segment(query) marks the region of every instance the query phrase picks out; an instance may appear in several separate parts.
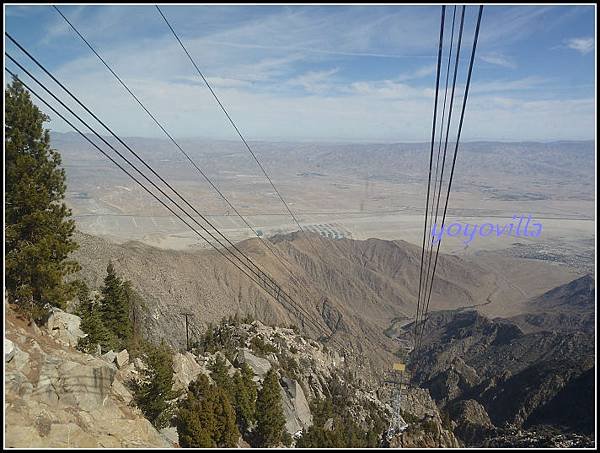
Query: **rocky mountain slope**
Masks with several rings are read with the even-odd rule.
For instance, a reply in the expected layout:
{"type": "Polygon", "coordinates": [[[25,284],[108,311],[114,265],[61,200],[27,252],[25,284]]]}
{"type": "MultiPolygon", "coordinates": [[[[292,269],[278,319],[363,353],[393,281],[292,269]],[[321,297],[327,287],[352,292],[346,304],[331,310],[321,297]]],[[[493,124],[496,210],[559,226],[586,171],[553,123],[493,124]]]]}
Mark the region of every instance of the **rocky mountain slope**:
{"type": "Polygon", "coordinates": [[[12,310],[5,307],[5,318],[6,322],[5,343],[5,446],[15,448],[29,447],[76,448],[119,447],[141,448],[156,447],[170,447],[171,443],[164,438],[138,410],[130,406],[131,395],[125,386],[125,377],[117,366],[99,358],[76,351],[70,343],[71,337],[59,322],[49,329],[30,325],[18,318],[12,310]]]}
{"type": "MultiPolygon", "coordinates": [[[[79,317],[56,309],[47,324],[40,328],[19,318],[12,309],[6,308],[7,323],[5,348],[6,446],[13,447],[85,448],[90,447],[172,447],[178,445],[177,428],[173,426],[157,431],[131,403],[132,397],[127,384],[139,374],[145,365],[139,358],[130,361],[127,351],[96,356],[75,351],[74,345],[84,334],[79,328],[79,317]]],[[[443,423],[440,412],[426,390],[413,388],[405,392],[404,416],[409,418],[408,430],[389,438],[384,437],[390,409],[381,387],[367,385],[347,363],[344,357],[320,343],[300,335],[293,329],[267,326],[259,322],[224,321],[211,328],[211,342],[206,342],[206,337],[189,351],[175,352],[173,358],[174,390],[183,390],[202,373],[211,380],[211,367],[218,355],[223,358],[231,376],[243,364],[248,364],[259,387],[270,368],[277,370],[286,430],[293,437],[292,446],[313,424],[312,403],[319,399],[330,398],[336,404],[342,404],[360,429],[370,430],[377,419],[384,422],[380,427],[378,445],[422,447],[457,447],[459,442],[443,423]]],[[[336,430],[341,419],[334,417],[325,421],[325,430],[336,430]]],[[[240,437],[238,446],[249,446],[240,437]]]]}
{"type": "MultiPolygon", "coordinates": [[[[364,380],[353,364],[347,361],[347,355],[341,354],[319,342],[299,334],[297,329],[265,325],[259,321],[234,321],[230,319],[211,327],[211,351],[206,349],[206,336],[190,352],[177,352],[174,357],[175,380],[177,388],[184,388],[201,373],[211,379],[211,365],[218,354],[224,357],[231,375],[244,364],[248,364],[254,373],[254,380],[261,386],[267,372],[274,367],[278,374],[287,432],[292,436],[294,447],[296,442],[314,423],[312,404],[318,400],[329,399],[336,405],[342,406],[352,420],[364,431],[369,430],[378,418],[384,423],[377,446],[438,447],[456,447],[460,445],[459,441],[443,422],[441,413],[427,390],[413,387],[405,390],[404,395],[403,415],[409,420],[408,429],[389,437],[385,435],[390,415],[390,386],[385,384],[372,385],[364,380]]],[[[338,428],[342,420],[333,416],[324,423],[324,429],[332,431],[338,428]]]]}
{"type": "MultiPolygon", "coordinates": [[[[272,299],[240,275],[238,271],[214,251],[168,251],[133,242],[118,245],[92,236],[78,235],[81,246],[76,257],[83,267],[81,275],[92,288],[100,286],[107,262],[111,259],[118,273],[131,281],[144,300],[135,310],[135,317],[147,337],[154,341],[166,340],[178,350],[185,346],[185,320],[182,313],[189,313],[191,341],[199,339],[210,324],[236,314],[261,320],[264,324],[295,328],[302,334],[328,347],[366,388],[377,388],[393,362],[398,361],[399,340],[409,340],[418,284],[419,248],[402,241],[365,240],[330,240],[314,235],[309,239],[298,233],[269,238],[293,275],[292,279],[259,240],[247,240],[237,245],[279,281],[306,312],[303,316],[272,299]]],[[[453,421],[454,431],[466,445],[481,445],[484,439],[518,439],[507,427],[535,432],[542,423],[566,432],[589,433],[592,420],[584,403],[568,412],[566,400],[581,398],[593,390],[589,378],[594,362],[593,331],[591,327],[595,309],[593,280],[589,275],[550,291],[537,281],[535,286],[538,296],[511,305],[510,318],[497,317],[501,304],[515,292],[503,292],[506,285],[486,266],[479,267],[477,261],[442,255],[423,348],[412,356],[414,385],[425,387],[440,407],[453,421]],[[481,314],[495,304],[493,320],[481,314]]],[[[397,445],[411,446],[407,431],[397,445]]],[[[389,395],[378,394],[379,402],[389,402],[389,395]]],[[[307,399],[319,394],[306,390],[307,399]]],[[[303,382],[307,389],[313,389],[314,383],[303,382]]]]}
{"type": "MultiPolygon", "coordinates": [[[[411,320],[414,313],[417,299],[420,249],[403,241],[328,239],[315,235],[310,235],[310,243],[303,234],[295,233],[269,238],[279,257],[274,257],[258,239],[244,241],[237,246],[276,279],[307,313],[300,318],[294,311],[269,297],[214,251],[177,251],[158,249],[136,242],[115,244],[93,236],[79,234],[77,238],[82,247],[74,256],[82,265],[81,277],[92,287],[99,287],[108,261],[112,260],[117,272],[131,281],[146,303],[136,315],[149,338],[156,340],[164,339],[177,347],[185,346],[184,312],[194,314],[189,318],[192,337],[197,336],[210,323],[232,314],[249,315],[273,325],[295,325],[312,338],[330,339],[328,344],[335,349],[342,344],[356,356],[369,357],[379,363],[379,369],[388,368],[398,347],[383,331],[411,320]],[[293,278],[280,263],[284,261],[293,278]]],[[[468,262],[454,256],[441,255],[431,302],[432,309],[453,309],[502,303],[503,288],[494,274],[472,261],[468,262]]],[[[360,359],[356,366],[368,368],[373,364],[360,359]]]]}
{"type": "Polygon", "coordinates": [[[595,325],[595,286],[593,277],[589,274],[553,289],[530,301],[528,305],[530,312],[509,318],[525,332],[544,331],[580,331],[593,333],[595,325]]]}
{"type": "Polygon", "coordinates": [[[411,359],[414,382],[428,389],[438,404],[448,412],[458,425],[454,431],[466,442],[477,445],[495,432],[495,428],[510,426],[532,429],[541,424],[550,425],[568,432],[591,434],[594,426],[593,403],[587,396],[594,394],[594,333],[581,332],[539,331],[525,334],[513,321],[498,319],[491,320],[474,311],[460,312],[434,312],[427,326],[422,349],[415,352],[411,359]],[[573,405],[573,400],[582,403],[573,405]]]}

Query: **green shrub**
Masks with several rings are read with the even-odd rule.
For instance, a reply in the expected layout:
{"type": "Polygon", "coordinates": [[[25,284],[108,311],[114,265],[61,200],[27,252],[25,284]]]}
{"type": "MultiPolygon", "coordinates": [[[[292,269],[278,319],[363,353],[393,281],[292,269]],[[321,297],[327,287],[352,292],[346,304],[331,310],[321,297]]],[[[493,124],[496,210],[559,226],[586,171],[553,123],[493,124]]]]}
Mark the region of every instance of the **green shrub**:
{"type": "Polygon", "coordinates": [[[276,353],[278,352],[277,348],[272,345],[266,343],[261,337],[257,335],[252,338],[250,342],[250,346],[253,351],[259,355],[264,356],[270,353],[276,353]]]}

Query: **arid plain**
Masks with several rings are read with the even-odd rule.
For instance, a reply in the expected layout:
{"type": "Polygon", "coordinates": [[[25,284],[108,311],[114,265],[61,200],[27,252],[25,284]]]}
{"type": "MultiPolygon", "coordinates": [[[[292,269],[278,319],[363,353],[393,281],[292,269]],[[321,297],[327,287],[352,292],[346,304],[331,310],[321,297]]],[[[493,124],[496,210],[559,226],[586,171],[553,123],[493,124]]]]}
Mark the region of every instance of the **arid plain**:
{"type": "MultiPolygon", "coordinates": [[[[593,263],[595,235],[594,142],[512,143],[476,142],[460,145],[446,224],[456,222],[481,225],[487,223],[502,226],[515,222],[512,216],[529,215],[544,226],[540,237],[519,237],[493,234],[485,238],[477,236],[467,246],[462,237],[444,237],[441,251],[467,257],[485,252],[542,260],[558,263],[578,272],[594,272],[593,263]]],[[[376,238],[421,243],[428,168],[428,143],[373,144],[256,142],[251,145],[305,229],[334,239],[344,237],[358,239],[376,238]]],[[[111,163],[74,134],[54,134],[54,146],[61,151],[68,178],[68,200],[81,231],[120,242],[134,240],[167,249],[206,248],[206,244],[111,163]]],[[[296,230],[296,226],[263,174],[240,142],[181,140],[182,147],[254,228],[264,236],[296,230]]],[[[234,241],[254,237],[253,233],[215,192],[201,175],[171,143],[163,140],[127,138],[126,142],[179,191],[204,215],[234,241]]],[[[446,188],[444,183],[439,214],[441,219],[446,188]]],[[[453,151],[452,143],[448,150],[448,159],[453,151]]]]}

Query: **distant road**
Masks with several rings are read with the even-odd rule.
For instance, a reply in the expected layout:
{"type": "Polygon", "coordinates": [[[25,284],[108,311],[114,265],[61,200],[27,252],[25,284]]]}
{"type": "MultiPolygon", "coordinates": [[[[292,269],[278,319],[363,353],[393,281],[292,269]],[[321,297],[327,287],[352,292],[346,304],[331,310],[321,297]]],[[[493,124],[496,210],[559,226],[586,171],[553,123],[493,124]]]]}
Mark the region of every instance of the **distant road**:
{"type": "MultiPolygon", "coordinates": [[[[299,215],[358,215],[395,214],[403,213],[412,214],[419,214],[417,210],[412,211],[407,209],[399,209],[395,210],[363,211],[295,211],[299,215]]],[[[155,215],[137,214],[99,213],[90,213],[88,214],[81,214],[73,215],[72,218],[95,217],[127,217],[150,218],[175,218],[175,216],[166,214],[155,215]]],[[[532,214],[535,220],[569,220],[594,221],[594,217],[574,217],[570,216],[554,217],[543,217],[532,214]]],[[[449,214],[450,217],[471,218],[501,218],[506,219],[508,215],[493,215],[489,214],[483,215],[455,215],[449,214]]],[[[250,214],[241,214],[245,217],[274,216],[290,216],[286,213],[254,213],[250,214]]],[[[209,213],[204,213],[205,216],[218,217],[237,217],[237,214],[209,213]]]]}

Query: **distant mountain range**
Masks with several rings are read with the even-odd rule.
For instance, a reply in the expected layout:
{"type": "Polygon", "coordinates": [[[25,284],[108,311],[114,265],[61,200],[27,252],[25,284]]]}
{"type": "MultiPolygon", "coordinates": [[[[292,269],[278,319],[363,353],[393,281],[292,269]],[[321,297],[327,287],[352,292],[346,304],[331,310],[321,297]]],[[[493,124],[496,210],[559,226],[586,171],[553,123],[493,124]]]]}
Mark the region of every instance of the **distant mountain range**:
{"type": "MultiPolygon", "coordinates": [[[[526,142],[482,142],[461,143],[458,163],[461,176],[456,182],[456,190],[479,188],[496,197],[511,199],[515,195],[530,192],[529,196],[583,196],[587,199],[593,196],[595,142],[590,141],[526,142]]],[[[292,176],[349,176],[373,182],[416,182],[427,176],[430,143],[315,143],[263,142],[251,142],[252,147],[267,169],[275,174],[288,174],[292,176]]],[[[198,139],[180,139],[179,143],[192,158],[197,160],[206,173],[215,177],[226,177],[228,172],[260,175],[255,163],[239,142],[198,139]]],[[[164,139],[135,138],[125,137],[125,141],[151,161],[162,162],[162,167],[176,168],[179,180],[196,179],[198,175],[172,143],[164,139]]],[[[62,154],[66,165],[88,160],[106,160],[77,134],[52,133],[52,143],[62,154]]],[[[453,146],[449,143],[448,152],[453,153],[453,146]]]]}

